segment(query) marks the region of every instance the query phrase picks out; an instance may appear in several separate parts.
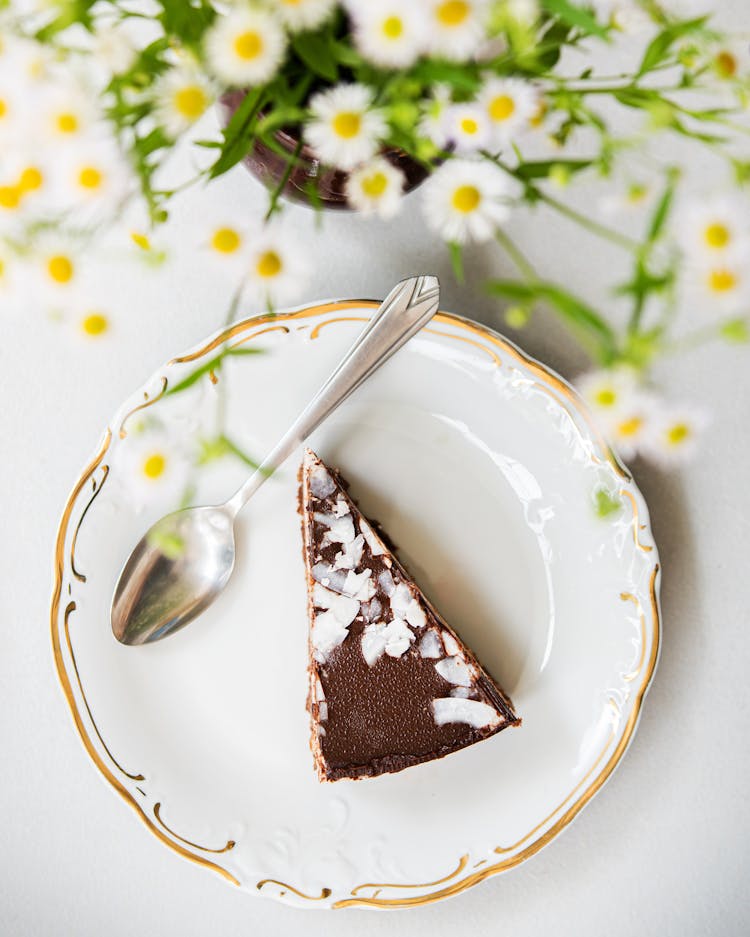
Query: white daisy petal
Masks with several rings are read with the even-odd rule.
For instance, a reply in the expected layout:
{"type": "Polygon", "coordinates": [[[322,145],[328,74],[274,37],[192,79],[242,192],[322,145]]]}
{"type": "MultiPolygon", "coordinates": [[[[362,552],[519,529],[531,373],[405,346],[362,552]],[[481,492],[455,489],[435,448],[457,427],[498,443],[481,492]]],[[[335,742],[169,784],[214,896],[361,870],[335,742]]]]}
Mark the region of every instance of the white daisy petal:
{"type": "Polygon", "coordinates": [[[323,23],[331,14],[336,4],[336,0],[272,0],[272,5],[286,26],[294,32],[314,29],[323,23]]]}
{"type": "Polygon", "coordinates": [[[490,122],[485,110],[477,104],[465,103],[449,106],[446,110],[444,116],[444,134],[447,141],[452,144],[456,152],[460,153],[475,152],[484,148],[489,144],[492,133],[490,122]]]}
{"type": "Polygon", "coordinates": [[[264,84],[275,75],[284,57],[287,42],[283,26],[277,17],[270,11],[259,6],[232,8],[226,15],[220,15],[205,38],[205,51],[209,67],[215,76],[230,85],[243,87],[264,84]]]}
{"type": "Polygon", "coordinates": [[[697,408],[672,406],[663,408],[655,413],[650,423],[647,437],[642,448],[644,455],[666,468],[670,468],[687,460],[694,454],[701,435],[710,422],[707,411],[697,408]]]}
{"type": "Polygon", "coordinates": [[[305,128],[305,138],[323,162],[345,170],[351,169],[373,157],[387,131],[387,125],[383,114],[372,107],[372,92],[368,87],[358,84],[342,84],[314,95],[309,105],[312,118],[305,128]]]}
{"type": "Polygon", "coordinates": [[[310,271],[310,263],[303,247],[285,230],[278,224],[269,224],[263,230],[249,245],[246,284],[246,294],[265,305],[273,307],[294,299],[304,291],[310,271]]]}
{"type": "Polygon", "coordinates": [[[692,259],[712,263],[719,258],[746,256],[750,251],[750,219],[746,205],[742,205],[736,198],[716,197],[695,201],[688,204],[678,213],[675,226],[678,242],[687,256],[692,259]]]}
{"type": "Polygon", "coordinates": [[[350,0],[347,7],[353,20],[355,42],[363,57],[374,64],[386,68],[405,68],[411,65],[424,50],[425,44],[427,21],[422,4],[397,2],[390,0],[374,3],[370,0],[350,0]]]}
{"type": "Polygon", "coordinates": [[[181,67],[168,70],[155,84],[154,95],[156,104],[155,113],[156,119],[170,137],[177,137],[191,127],[205,112],[213,100],[213,92],[211,86],[197,68],[189,67],[181,67]]]}
{"type": "Polygon", "coordinates": [[[448,242],[486,241],[492,237],[500,225],[510,217],[510,203],[515,193],[510,180],[502,171],[491,163],[461,159],[451,159],[436,170],[424,186],[424,209],[428,225],[448,242]]]}
{"type": "Polygon", "coordinates": [[[346,195],[350,204],[365,215],[376,215],[383,218],[390,218],[398,212],[401,206],[405,179],[403,173],[382,157],[377,157],[351,172],[346,185],[346,195]]]}
{"type": "Polygon", "coordinates": [[[464,61],[473,57],[480,49],[485,36],[485,20],[489,5],[488,0],[427,0],[428,30],[428,43],[430,51],[433,55],[459,61],[464,61]]]}
{"type": "Polygon", "coordinates": [[[490,78],[484,84],[477,97],[478,104],[484,112],[492,130],[493,140],[499,145],[506,144],[522,131],[528,128],[540,111],[540,98],[537,89],[527,81],[511,78],[490,78]]]}

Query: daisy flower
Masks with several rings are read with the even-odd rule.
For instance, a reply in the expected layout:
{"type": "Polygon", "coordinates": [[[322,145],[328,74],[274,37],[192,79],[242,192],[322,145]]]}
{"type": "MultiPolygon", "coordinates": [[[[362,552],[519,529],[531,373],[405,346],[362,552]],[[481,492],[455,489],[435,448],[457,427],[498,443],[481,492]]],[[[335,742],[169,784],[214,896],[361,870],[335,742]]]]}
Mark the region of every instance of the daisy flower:
{"type": "Polygon", "coordinates": [[[93,340],[99,340],[111,332],[111,322],[108,316],[102,311],[98,309],[94,309],[85,312],[77,318],[76,323],[77,332],[86,339],[93,340]]]}
{"type": "Polygon", "coordinates": [[[428,225],[448,242],[457,243],[489,240],[500,225],[510,217],[509,204],[514,194],[510,181],[502,171],[491,163],[459,159],[452,159],[440,166],[424,185],[424,210],[428,225]]]}
{"type": "Polygon", "coordinates": [[[116,452],[120,470],[118,475],[138,509],[158,501],[164,504],[174,504],[178,502],[188,478],[189,464],[185,454],[174,439],[162,429],[153,426],[143,428],[132,428],[116,452]]]}
{"type": "Polygon", "coordinates": [[[746,41],[737,40],[715,48],[712,55],[712,66],[717,76],[724,81],[731,81],[745,76],[750,69],[750,52],[746,41]]]}
{"type": "Polygon", "coordinates": [[[41,273],[41,283],[54,294],[63,291],[69,291],[76,281],[79,271],[79,260],[78,253],[72,244],[56,234],[51,232],[41,239],[35,249],[36,261],[41,273]]]}
{"type": "Polygon", "coordinates": [[[713,262],[717,258],[747,254],[750,249],[750,223],[747,214],[737,202],[725,197],[693,202],[679,214],[677,226],[677,237],[682,248],[690,258],[713,262]]]}
{"type": "Polygon", "coordinates": [[[99,116],[94,107],[91,96],[84,94],[82,89],[75,85],[61,86],[57,83],[49,93],[47,101],[43,109],[46,118],[43,133],[44,137],[54,145],[62,143],[74,143],[90,133],[96,124],[99,116]]]}
{"type": "Polygon", "coordinates": [[[447,108],[444,115],[444,126],[445,138],[452,144],[457,152],[475,152],[487,146],[491,136],[491,125],[485,110],[477,104],[466,103],[452,105],[447,108]]]}
{"type": "Polygon", "coordinates": [[[658,410],[658,402],[654,396],[639,388],[610,416],[605,432],[610,442],[621,457],[627,462],[642,451],[648,440],[654,412],[658,410]]]}
{"type": "Polygon", "coordinates": [[[295,32],[314,29],[323,23],[330,15],[336,4],[336,0],[273,0],[273,6],[284,23],[290,31],[295,32]]]}
{"type": "Polygon", "coordinates": [[[488,6],[487,0],[427,0],[427,14],[428,18],[427,35],[429,50],[433,55],[459,61],[466,60],[473,57],[479,50],[485,37],[485,16],[488,6]]]}
{"type": "Polygon", "coordinates": [[[750,280],[745,262],[740,264],[735,260],[720,258],[711,263],[699,265],[690,269],[688,275],[688,283],[694,296],[710,310],[730,314],[742,311],[750,300],[750,280]]]}
{"type": "Polygon", "coordinates": [[[540,103],[539,94],[533,85],[520,79],[507,78],[490,78],[484,84],[477,97],[477,102],[486,115],[495,141],[500,144],[509,142],[515,134],[529,126],[539,112],[540,103]]]}
{"type": "Polygon", "coordinates": [[[126,163],[115,146],[109,143],[97,142],[77,150],[66,161],[66,178],[67,188],[75,204],[80,207],[86,206],[95,208],[100,211],[114,210],[128,194],[133,185],[133,178],[126,163]]]}
{"type": "Polygon", "coordinates": [[[351,173],[346,184],[346,196],[350,204],[365,215],[376,215],[382,218],[390,218],[400,210],[405,179],[403,173],[382,157],[376,157],[368,163],[361,166],[351,173]]]}
{"type": "Polygon", "coordinates": [[[247,293],[267,306],[274,307],[295,298],[305,289],[310,267],[305,250],[285,231],[278,224],[271,224],[266,226],[258,237],[251,241],[248,252],[249,258],[246,277],[247,293]]]}
{"type": "Polygon", "coordinates": [[[613,431],[617,424],[638,414],[642,408],[642,400],[637,373],[632,367],[620,366],[615,368],[590,371],[581,376],[576,382],[576,387],[607,437],[614,435],[613,431]]]}
{"type": "Polygon", "coordinates": [[[643,32],[654,26],[654,21],[642,6],[635,0],[593,0],[592,6],[600,21],[628,35],[635,35],[643,32]]]}
{"type": "Polygon", "coordinates": [[[354,40],[363,57],[373,64],[385,68],[406,68],[415,62],[423,50],[426,33],[426,19],[423,8],[420,4],[391,1],[374,3],[370,0],[351,0],[347,5],[354,22],[354,40]]]}
{"type": "Polygon", "coordinates": [[[599,201],[599,205],[603,213],[611,216],[630,213],[643,210],[653,203],[656,194],[654,187],[643,179],[638,179],[634,177],[615,187],[614,190],[603,196],[599,201]]]}
{"type": "Polygon", "coordinates": [[[212,90],[206,79],[196,68],[190,67],[171,68],[156,82],[154,93],[156,119],[170,137],[176,137],[186,131],[202,116],[213,100],[212,90]]]}
{"type": "Polygon", "coordinates": [[[274,76],[284,56],[286,48],[286,37],[283,26],[277,17],[270,11],[258,6],[241,6],[232,8],[226,15],[219,16],[205,38],[205,51],[209,67],[214,75],[229,85],[242,87],[264,84],[274,76]]]}
{"type": "Polygon", "coordinates": [[[309,103],[312,118],[305,128],[305,138],[322,161],[344,170],[351,169],[372,157],[378,149],[379,142],[387,133],[387,124],[381,112],[372,108],[373,96],[369,88],[360,84],[341,84],[315,95],[309,103]]]}
{"type": "Polygon", "coordinates": [[[683,407],[665,407],[653,415],[642,449],[645,456],[666,468],[670,468],[687,460],[694,454],[701,435],[710,422],[707,414],[703,409],[683,407]]]}

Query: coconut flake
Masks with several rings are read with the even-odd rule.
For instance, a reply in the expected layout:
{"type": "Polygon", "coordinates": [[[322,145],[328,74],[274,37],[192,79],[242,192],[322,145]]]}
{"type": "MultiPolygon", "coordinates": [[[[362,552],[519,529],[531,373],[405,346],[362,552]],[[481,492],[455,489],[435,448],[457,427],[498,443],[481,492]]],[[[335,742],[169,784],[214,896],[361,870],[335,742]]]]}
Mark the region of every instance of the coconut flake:
{"type": "Polygon", "coordinates": [[[364,518],[360,518],[360,529],[366,541],[372,555],[377,556],[382,555],[386,552],[386,548],[369,523],[364,518]]]}
{"type": "Polygon", "coordinates": [[[339,495],[333,507],[333,512],[336,518],[340,518],[350,513],[350,508],[343,496],[339,495]]]}
{"type": "Polygon", "coordinates": [[[314,520],[328,528],[323,538],[323,542],[338,543],[349,543],[355,539],[355,533],[353,521],[351,516],[338,517],[332,514],[328,514],[319,512],[315,512],[313,516],[314,520]]]}
{"type": "Polygon", "coordinates": [[[377,660],[385,653],[394,658],[399,658],[408,650],[415,637],[405,621],[397,618],[387,624],[377,623],[367,625],[362,637],[362,652],[368,665],[372,667],[377,660]]]}
{"type": "Polygon", "coordinates": [[[348,634],[348,627],[343,625],[334,612],[329,609],[318,613],[315,617],[311,631],[311,641],[316,653],[316,661],[325,662],[334,648],[343,643],[348,634]]]}
{"type": "Polygon", "coordinates": [[[382,613],[382,603],[377,598],[373,598],[368,602],[362,604],[361,611],[363,618],[366,622],[374,622],[379,620],[382,613]]]}
{"type": "Polygon", "coordinates": [[[500,721],[500,717],[496,711],[486,703],[474,700],[448,697],[433,699],[432,704],[435,723],[439,726],[449,723],[461,722],[476,728],[495,727],[500,721]]]}
{"type": "Polygon", "coordinates": [[[361,561],[364,547],[364,538],[361,533],[350,543],[343,543],[341,552],[337,553],[334,559],[334,567],[338,569],[355,569],[361,561]]]}
{"type": "Polygon", "coordinates": [[[406,619],[413,628],[420,628],[426,626],[426,617],[423,608],[406,583],[401,582],[396,586],[394,591],[390,598],[391,608],[394,616],[406,619]]]}
{"type": "Polygon", "coordinates": [[[465,699],[469,698],[471,692],[469,688],[461,686],[458,686],[453,688],[450,692],[450,697],[465,699]]]}
{"type": "Polygon", "coordinates": [[[342,590],[345,594],[364,601],[368,601],[375,595],[375,584],[370,580],[371,573],[371,569],[366,569],[359,573],[353,571],[349,571],[346,576],[342,590]]]}
{"type": "Polygon", "coordinates": [[[381,589],[385,594],[385,595],[390,597],[393,593],[395,589],[395,584],[391,571],[385,570],[378,575],[378,582],[381,589]]]}
{"type": "Polygon", "coordinates": [[[318,706],[318,716],[319,720],[327,720],[328,716],[328,705],[325,701],[321,701],[318,706]]]}
{"type": "Polygon", "coordinates": [[[346,596],[326,588],[321,583],[315,583],[313,590],[313,601],[314,607],[331,611],[337,619],[343,626],[348,627],[359,613],[360,609],[360,603],[357,599],[346,596]]]}
{"type": "Polygon", "coordinates": [[[448,682],[455,685],[470,687],[472,680],[470,669],[464,660],[457,656],[452,656],[439,661],[435,665],[436,671],[448,682]]]}
{"type": "Polygon", "coordinates": [[[335,483],[326,468],[322,464],[318,464],[309,474],[309,486],[310,490],[315,497],[322,500],[329,496],[335,489],[335,483]]]}
{"type": "Polygon", "coordinates": [[[438,632],[434,629],[429,629],[423,636],[420,642],[419,647],[420,654],[422,658],[428,658],[435,659],[443,656],[443,650],[438,632]]]}
{"type": "Polygon", "coordinates": [[[314,580],[338,593],[344,592],[344,586],[346,579],[346,573],[342,570],[336,570],[330,565],[324,562],[318,562],[312,568],[311,573],[314,580]]]}
{"type": "Polygon", "coordinates": [[[445,630],[442,633],[442,639],[447,654],[452,656],[460,654],[460,648],[456,640],[451,633],[445,630]]]}

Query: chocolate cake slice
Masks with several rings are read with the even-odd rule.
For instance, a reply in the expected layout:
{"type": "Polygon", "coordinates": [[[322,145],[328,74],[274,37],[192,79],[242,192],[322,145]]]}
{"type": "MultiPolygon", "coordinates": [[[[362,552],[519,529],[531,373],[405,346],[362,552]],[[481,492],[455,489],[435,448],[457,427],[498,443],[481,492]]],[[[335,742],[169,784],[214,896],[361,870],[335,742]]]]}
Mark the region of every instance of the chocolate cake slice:
{"type": "Polygon", "coordinates": [[[309,682],[308,707],[311,718],[311,747],[319,780],[372,777],[439,758],[520,723],[507,696],[423,595],[382,537],[360,512],[340,475],[326,466],[313,452],[307,449],[301,470],[300,501],[308,592],[309,630],[309,682]]]}

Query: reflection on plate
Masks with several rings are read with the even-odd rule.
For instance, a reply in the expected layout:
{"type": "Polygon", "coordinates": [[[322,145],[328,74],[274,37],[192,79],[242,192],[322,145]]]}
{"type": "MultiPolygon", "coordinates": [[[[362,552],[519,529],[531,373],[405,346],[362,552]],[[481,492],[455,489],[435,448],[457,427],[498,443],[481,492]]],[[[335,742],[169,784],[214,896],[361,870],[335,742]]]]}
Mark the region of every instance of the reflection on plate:
{"type": "MultiPolygon", "coordinates": [[[[169,640],[142,648],[123,648],[111,636],[107,610],[119,568],[132,546],[151,522],[177,505],[181,489],[174,483],[134,513],[129,473],[144,423],[172,435],[184,449],[220,428],[246,451],[262,455],[289,424],[378,304],[346,300],[241,322],[165,366],[118,411],[65,507],[57,542],[51,624],[55,664],[79,734],[97,769],[162,842],[243,889],[307,907],[412,906],[453,895],[530,857],[565,828],[609,777],[632,738],[659,652],[658,560],[643,499],[627,473],[612,456],[568,385],[499,336],[469,321],[444,313],[387,364],[316,433],[310,443],[330,463],[342,467],[365,511],[383,522],[421,586],[511,695],[524,725],[438,761],[374,780],[320,785],[312,771],[305,706],[306,614],[294,460],[255,497],[242,516],[238,531],[238,566],[226,592],[202,618],[169,640]],[[181,393],[168,392],[212,360],[227,342],[233,347],[263,347],[264,355],[232,355],[181,393]],[[614,509],[603,518],[596,510],[603,489],[614,509]]],[[[215,460],[195,475],[194,503],[219,502],[240,483],[248,469],[236,457],[215,460]]]]}

